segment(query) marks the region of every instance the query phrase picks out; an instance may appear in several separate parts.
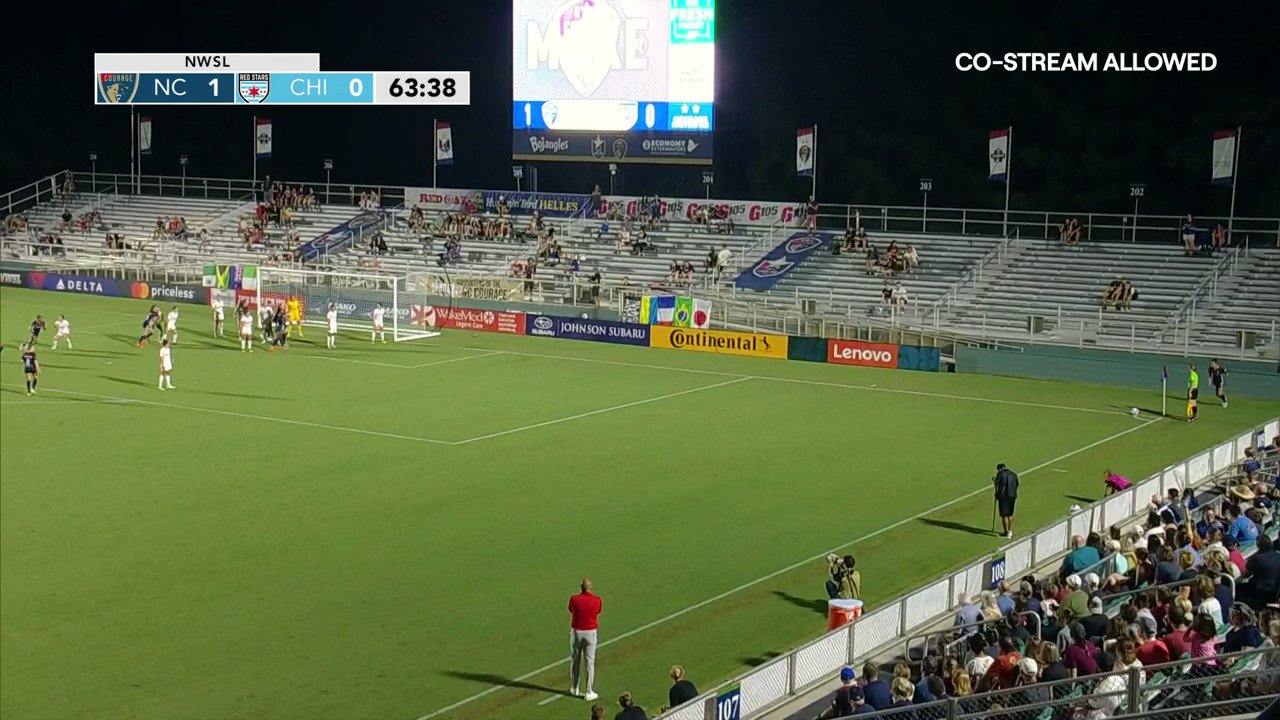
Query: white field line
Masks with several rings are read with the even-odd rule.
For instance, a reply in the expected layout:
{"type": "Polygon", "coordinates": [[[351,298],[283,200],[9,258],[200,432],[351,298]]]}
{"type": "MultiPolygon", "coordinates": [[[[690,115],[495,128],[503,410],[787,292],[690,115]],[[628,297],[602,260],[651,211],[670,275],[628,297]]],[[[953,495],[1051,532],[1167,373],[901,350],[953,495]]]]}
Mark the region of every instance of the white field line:
{"type": "Polygon", "coordinates": [[[500,355],[507,351],[495,350],[479,354],[434,361],[408,366],[409,369],[415,369],[450,363],[500,355]]]}
{"type": "Polygon", "coordinates": [[[0,401],[0,407],[11,408],[38,405],[67,405],[74,404],[78,405],[85,404],[124,404],[116,401],[104,400],[97,400],[79,401],[69,398],[61,400],[16,400],[0,401]]]}
{"type": "MultiPolygon", "coordinates": [[[[991,491],[991,486],[985,483],[982,487],[929,509],[876,530],[843,544],[794,563],[645,624],[600,643],[598,647],[604,647],[637,635],[772,579],[824,558],[828,555],[915,521],[982,493],[991,491]]],[[[1022,472],[1024,476],[1158,422],[1158,419],[1152,419],[1037,465],[1022,472]]],[[[428,720],[452,711],[509,686],[496,685],[464,699],[421,716],[416,720],[428,720]]],[[[513,679],[513,682],[522,682],[568,663],[570,658],[562,658],[513,679]]]]}
{"type": "Polygon", "coordinates": [[[722,382],[617,405],[609,407],[511,429],[470,438],[452,443],[456,445],[462,445],[512,434],[556,424],[615,411],[721,387],[751,379],[747,376],[739,376],[733,379],[722,382]]]}
{"type": "MultiPolygon", "coordinates": [[[[746,375],[730,372],[621,361],[507,350],[506,353],[512,355],[652,369],[731,377],[744,377],[759,380],[890,393],[1007,405],[1041,408],[1109,415],[1126,414],[1121,411],[1048,404],[1033,402],[1019,401],[892,388],[883,388],[872,385],[862,385],[762,375],[746,375]]],[[[456,346],[471,349],[484,349],[474,346],[456,346]]]]}
{"type": "MultiPolygon", "coordinates": [[[[454,445],[452,442],[429,438],[410,436],[358,428],[324,424],[278,417],[273,417],[154,401],[132,398],[56,389],[48,389],[42,391],[81,397],[94,398],[100,400],[168,408],[235,417],[343,432],[440,445],[454,445]]],[[[11,383],[4,383],[8,386],[21,387],[11,383]]]]}

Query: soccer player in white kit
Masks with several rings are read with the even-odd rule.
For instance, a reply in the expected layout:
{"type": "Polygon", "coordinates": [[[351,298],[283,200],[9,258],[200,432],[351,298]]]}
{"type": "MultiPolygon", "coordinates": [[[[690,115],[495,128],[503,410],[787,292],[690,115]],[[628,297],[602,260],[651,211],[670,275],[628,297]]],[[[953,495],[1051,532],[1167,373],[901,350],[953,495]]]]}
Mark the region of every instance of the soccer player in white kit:
{"type": "Polygon", "coordinates": [[[384,317],[386,311],[380,301],[372,312],[373,328],[371,335],[371,343],[376,341],[377,339],[381,339],[382,343],[386,344],[384,325],[384,317]]]}
{"type": "Polygon", "coordinates": [[[171,339],[172,344],[176,344],[178,337],[178,332],[177,325],[179,314],[177,306],[173,306],[166,316],[166,320],[165,331],[163,335],[164,339],[171,339]]]}
{"type": "Polygon", "coordinates": [[[56,332],[52,342],[52,349],[57,350],[59,339],[65,339],[68,349],[73,349],[70,334],[70,326],[69,322],[64,315],[60,315],[58,320],[55,322],[56,332]]]}
{"type": "Polygon", "coordinates": [[[171,373],[173,366],[171,349],[169,340],[165,338],[159,351],[160,363],[159,389],[163,391],[167,389],[176,389],[171,380],[171,373]]]}
{"type": "Polygon", "coordinates": [[[272,329],[274,310],[269,304],[263,303],[258,309],[259,328],[261,329],[263,343],[269,342],[272,329]]]}
{"type": "Polygon", "coordinates": [[[218,298],[214,298],[211,303],[212,310],[215,326],[214,337],[223,337],[224,321],[224,304],[222,300],[218,298]]]}
{"type": "Polygon", "coordinates": [[[254,334],[253,323],[254,322],[252,313],[246,309],[239,317],[239,323],[242,352],[253,352],[253,338],[254,334]]]}
{"type": "Polygon", "coordinates": [[[327,324],[327,347],[332,350],[335,346],[336,337],[338,330],[338,314],[335,305],[331,303],[328,307],[326,314],[327,324]]]}

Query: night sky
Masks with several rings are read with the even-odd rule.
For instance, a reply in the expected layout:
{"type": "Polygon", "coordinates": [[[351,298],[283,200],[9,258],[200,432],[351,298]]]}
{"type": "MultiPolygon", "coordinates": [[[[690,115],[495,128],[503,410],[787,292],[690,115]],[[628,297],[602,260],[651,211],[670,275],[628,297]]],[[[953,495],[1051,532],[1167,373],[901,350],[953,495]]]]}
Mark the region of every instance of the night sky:
{"type": "MultiPolygon", "coordinates": [[[[933,206],[999,207],[1004,187],[986,182],[986,131],[1013,124],[1013,208],[1126,212],[1129,182],[1147,183],[1144,211],[1225,214],[1230,190],[1209,186],[1211,132],[1243,125],[1238,216],[1280,216],[1280,10],[1262,3],[890,2],[719,0],[717,10],[716,197],[801,199],[809,184],[793,175],[794,130],[818,122],[818,192],[820,201],[918,205],[917,178],[934,177],[933,206]],[[1219,66],[1210,73],[960,73],[953,64],[957,51],[1208,52],[1217,54],[1219,66]]],[[[147,108],[154,121],[154,148],[144,171],[178,175],[178,155],[190,155],[190,176],[249,177],[251,116],[256,111],[274,121],[275,157],[261,169],[283,179],[322,180],[321,158],[335,158],[334,183],[429,184],[432,116],[454,123],[456,166],[440,169],[441,186],[512,187],[510,151],[510,2],[446,2],[111,3],[87,18],[57,4],[7,30],[0,89],[6,101],[0,147],[0,186],[5,192],[62,168],[88,169],[87,152],[99,151],[99,171],[128,171],[128,110],[91,105],[92,52],[319,52],[324,70],[471,70],[470,108],[147,108]]],[[[701,196],[700,169],[674,166],[623,166],[619,191],[701,196]]],[[[542,190],[588,191],[594,181],[608,186],[606,165],[541,164],[542,190]]]]}

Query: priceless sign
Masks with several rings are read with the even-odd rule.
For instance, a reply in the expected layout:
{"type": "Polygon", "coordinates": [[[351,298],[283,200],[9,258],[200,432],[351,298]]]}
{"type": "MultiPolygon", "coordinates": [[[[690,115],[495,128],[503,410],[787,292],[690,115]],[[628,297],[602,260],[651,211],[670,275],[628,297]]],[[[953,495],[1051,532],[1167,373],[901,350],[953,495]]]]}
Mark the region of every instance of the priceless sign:
{"type": "Polygon", "coordinates": [[[828,357],[828,363],[888,368],[897,368],[899,346],[895,344],[880,344],[846,340],[830,339],[828,343],[828,357]]]}
{"type": "Polygon", "coordinates": [[[771,334],[683,328],[656,325],[650,328],[650,346],[654,347],[780,359],[787,359],[788,336],[771,334]]]}

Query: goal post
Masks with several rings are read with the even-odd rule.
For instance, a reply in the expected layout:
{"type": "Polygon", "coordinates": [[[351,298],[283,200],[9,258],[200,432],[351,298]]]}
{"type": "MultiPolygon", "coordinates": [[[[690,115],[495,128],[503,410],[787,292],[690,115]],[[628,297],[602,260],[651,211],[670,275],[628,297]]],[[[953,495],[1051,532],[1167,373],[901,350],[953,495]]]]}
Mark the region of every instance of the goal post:
{"type": "Polygon", "coordinates": [[[340,329],[372,329],[374,311],[380,304],[385,310],[384,325],[396,342],[436,337],[441,334],[438,330],[415,324],[411,307],[404,305],[403,278],[396,275],[297,269],[259,266],[254,312],[265,305],[286,303],[291,297],[301,301],[303,324],[307,326],[327,327],[326,314],[331,303],[337,309],[340,329]]]}

